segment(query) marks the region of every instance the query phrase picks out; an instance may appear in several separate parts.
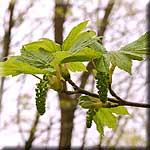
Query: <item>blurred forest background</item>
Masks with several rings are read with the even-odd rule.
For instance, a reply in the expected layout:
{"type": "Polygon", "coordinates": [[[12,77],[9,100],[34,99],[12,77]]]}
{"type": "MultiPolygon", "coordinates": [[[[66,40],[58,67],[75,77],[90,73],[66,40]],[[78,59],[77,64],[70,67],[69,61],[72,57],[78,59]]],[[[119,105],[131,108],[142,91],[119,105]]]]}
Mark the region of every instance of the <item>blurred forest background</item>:
{"type": "MultiPolygon", "coordinates": [[[[141,108],[134,108],[128,107],[130,114],[131,115],[123,117],[119,116],[119,125],[115,130],[105,129],[105,135],[103,138],[98,132],[94,124],[91,129],[86,129],[85,118],[85,111],[78,106],[77,103],[78,96],[73,98],[67,95],[62,95],[50,90],[47,96],[47,109],[44,116],[40,116],[36,113],[34,85],[39,81],[37,79],[29,75],[21,75],[16,77],[0,78],[0,147],[11,146],[25,146],[27,150],[32,146],[49,146],[53,147],[58,146],[62,147],[71,146],[81,147],[94,146],[145,146],[146,142],[146,110],[141,108]]],[[[96,31],[98,36],[103,36],[102,44],[109,50],[115,50],[128,43],[136,39],[146,32],[146,6],[149,0],[75,0],[0,0],[0,60],[5,61],[9,57],[13,55],[18,55],[23,44],[37,40],[43,37],[52,39],[58,43],[62,43],[63,40],[69,32],[71,28],[80,22],[85,20],[89,20],[88,28],[96,31]]],[[[113,88],[123,99],[131,101],[142,102],[146,102],[146,62],[139,63],[135,61],[133,68],[133,72],[132,77],[120,70],[116,70],[113,79],[113,88]]],[[[74,80],[80,87],[85,88],[92,92],[95,88],[95,84],[94,80],[90,74],[92,68],[90,64],[87,64],[87,68],[89,72],[71,74],[74,80]]]]}

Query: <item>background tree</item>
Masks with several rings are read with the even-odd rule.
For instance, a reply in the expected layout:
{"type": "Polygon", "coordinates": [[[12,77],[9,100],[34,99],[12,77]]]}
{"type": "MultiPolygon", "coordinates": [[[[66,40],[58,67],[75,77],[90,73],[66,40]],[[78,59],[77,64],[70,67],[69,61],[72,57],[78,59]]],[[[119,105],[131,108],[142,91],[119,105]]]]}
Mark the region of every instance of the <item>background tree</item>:
{"type": "MultiPolygon", "coordinates": [[[[80,1],[76,2],[72,1],[44,1],[46,2],[38,1],[31,1],[27,2],[19,1],[15,1],[15,6],[13,11],[15,12],[14,21],[16,25],[14,26],[12,36],[9,37],[11,42],[10,46],[11,48],[10,55],[13,53],[18,54],[16,50],[20,49],[21,45],[30,41],[36,40],[42,37],[46,37],[50,38],[54,36],[57,43],[62,43],[63,38],[63,34],[66,35],[67,29],[72,27],[75,23],[84,19],[89,19],[91,23],[89,27],[98,31],[99,35],[104,35],[103,43],[108,49],[120,47],[122,45],[129,42],[131,37],[135,35],[134,39],[144,32],[146,27],[144,17],[145,6],[138,8],[136,3],[125,1],[114,1],[105,1],[107,2],[98,1],[94,2],[89,0],[86,4],[80,1]],[[43,10],[39,12],[46,12],[37,16],[36,13],[38,12],[39,6],[43,6],[43,10]],[[22,30],[27,23],[29,31],[24,32],[22,30]],[[89,5],[94,6],[89,9],[89,5]],[[51,27],[54,23],[54,28],[51,27]],[[76,13],[78,9],[79,13],[76,13]],[[138,24],[138,30],[136,27],[138,24]],[[23,8],[19,6],[24,6],[23,8]],[[54,10],[55,5],[55,12],[54,10]]],[[[81,121],[85,113],[84,111],[77,107],[77,98],[80,96],[74,97],[64,95],[59,95],[59,99],[52,103],[53,96],[48,95],[48,105],[50,108],[45,117],[49,121],[44,121],[44,117],[37,117],[36,113],[34,114],[31,112],[35,112],[34,101],[34,96],[28,91],[33,91],[33,86],[36,80],[29,76],[20,76],[19,78],[7,79],[4,89],[5,92],[3,96],[5,101],[9,99],[9,104],[2,103],[4,110],[1,115],[2,123],[1,131],[5,132],[10,131],[9,123],[12,122],[12,125],[17,125],[18,132],[16,136],[23,137],[17,142],[22,145],[25,143],[31,147],[32,143],[37,144],[45,143],[43,145],[49,145],[56,146],[59,138],[59,114],[61,112],[61,128],[59,144],[61,148],[65,146],[70,147],[72,138],[72,145],[77,141],[84,144],[78,144],[81,145],[90,145],[90,141],[93,140],[96,146],[100,143],[102,145],[108,144],[113,145],[122,145],[121,138],[124,142],[127,138],[125,136],[131,133],[127,125],[131,123],[126,119],[120,118],[120,123],[125,126],[120,126],[114,131],[118,133],[116,137],[113,132],[107,131],[108,135],[99,141],[99,135],[93,131],[95,129],[86,130],[83,136],[84,125],[81,121]],[[6,111],[10,105],[12,105],[14,114],[13,116],[9,118],[5,117],[6,111]],[[19,92],[9,98],[8,97],[12,91],[13,87],[15,89],[19,89],[19,92]],[[77,134],[82,125],[82,134],[77,134]],[[29,123],[32,127],[23,128],[29,123]],[[29,86],[30,80],[34,82],[31,86],[29,86]],[[92,138],[91,133],[95,134],[95,139],[92,138]],[[60,105],[61,111],[58,111],[60,105]],[[17,84],[13,85],[17,80],[17,84]],[[33,130],[35,126],[37,130],[33,130]],[[52,139],[57,136],[57,139],[52,139]],[[118,134],[123,132],[125,134],[118,134]],[[22,86],[24,83],[25,87],[22,86]],[[56,116],[56,111],[58,115],[56,116]],[[32,115],[28,116],[32,113],[32,115]],[[17,112],[16,108],[17,105],[17,112]]],[[[134,67],[138,74],[134,73],[131,79],[128,75],[122,76],[122,72],[116,72],[115,78],[119,81],[115,84],[120,84],[120,89],[114,89],[125,98],[129,97],[136,100],[134,93],[135,89],[142,91],[139,93],[144,93],[144,85],[145,75],[144,73],[140,73],[144,66],[144,62],[140,67],[138,64],[134,67]],[[123,80],[128,80],[130,84],[124,85],[123,80]],[[133,86],[137,83],[138,78],[138,86],[133,86]],[[120,79],[116,78],[120,75],[120,79]],[[138,88],[142,86],[143,88],[138,88]]],[[[85,73],[76,77],[74,77],[81,87],[93,90],[93,86],[88,86],[94,84],[92,78],[89,74],[85,73]]],[[[139,129],[145,131],[141,126],[145,126],[145,118],[143,110],[135,111],[132,107],[131,112],[135,118],[134,122],[138,122],[139,129]],[[141,119],[139,116],[140,113],[141,119]]],[[[128,141],[129,145],[143,144],[144,134],[135,135],[131,134],[131,138],[136,142],[131,143],[132,140],[128,141]]],[[[10,1],[4,3],[6,14],[10,11],[9,6],[14,1],[10,1]]],[[[1,25],[3,32],[3,40],[7,33],[1,25]]],[[[138,101],[144,100],[142,95],[138,97],[138,101]]],[[[134,128],[136,133],[137,129],[133,124],[132,129],[134,128]]],[[[90,70],[92,66],[89,64],[87,68],[90,70]]],[[[118,86],[113,85],[114,88],[118,86]]],[[[0,41],[3,45],[4,42],[0,41]]],[[[7,20],[7,14],[5,19],[7,20]]],[[[4,27],[7,27],[6,23],[4,27]]],[[[91,145],[95,145],[92,142],[91,145]]]]}

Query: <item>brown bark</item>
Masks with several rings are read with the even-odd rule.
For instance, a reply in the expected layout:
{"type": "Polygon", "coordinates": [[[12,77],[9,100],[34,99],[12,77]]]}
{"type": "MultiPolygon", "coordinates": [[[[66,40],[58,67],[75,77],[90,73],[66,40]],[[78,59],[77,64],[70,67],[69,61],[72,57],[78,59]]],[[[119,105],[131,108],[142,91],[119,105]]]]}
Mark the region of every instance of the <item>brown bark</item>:
{"type": "Polygon", "coordinates": [[[63,42],[63,25],[65,21],[67,9],[69,5],[68,3],[63,2],[63,0],[62,1],[56,0],[55,3],[55,14],[54,23],[55,37],[55,41],[60,44],[63,42]]]}
{"type": "MultiPolygon", "coordinates": [[[[72,132],[73,126],[74,112],[76,108],[76,104],[77,102],[71,98],[72,97],[66,94],[59,94],[60,103],[61,115],[61,129],[60,133],[59,148],[60,150],[69,149],[67,150],[71,149],[71,144],[72,132]]],[[[55,37],[55,41],[60,44],[62,44],[63,40],[63,26],[65,21],[66,15],[67,10],[69,6],[69,2],[66,3],[62,1],[56,0],[55,7],[55,16],[54,21],[55,37]]],[[[66,83],[64,81],[63,85],[65,89],[66,87],[66,83]]]]}
{"type": "Polygon", "coordinates": [[[40,115],[39,117],[38,111],[35,116],[35,119],[32,126],[30,131],[29,136],[25,144],[25,148],[23,149],[28,150],[30,150],[32,146],[32,144],[36,137],[35,138],[35,134],[37,129],[37,124],[38,126],[40,115]]]}

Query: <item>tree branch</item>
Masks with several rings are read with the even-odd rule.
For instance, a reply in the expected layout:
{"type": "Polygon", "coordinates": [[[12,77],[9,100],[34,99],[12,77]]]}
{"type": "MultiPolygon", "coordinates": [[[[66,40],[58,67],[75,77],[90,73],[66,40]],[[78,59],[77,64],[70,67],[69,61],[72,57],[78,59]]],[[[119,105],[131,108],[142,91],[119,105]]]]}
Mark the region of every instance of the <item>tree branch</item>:
{"type": "MultiPolygon", "coordinates": [[[[109,101],[113,103],[117,104],[119,104],[115,106],[128,106],[137,107],[146,108],[150,108],[150,104],[140,103],[126,101],[121,98],[110,88],[110,91],[112,95],[113,96],[116,98],[108,98],[108,102],[109,101]]],[[[62,91],[62,93],[65,93],[70,95],[73,94],[83,94],[91,96],[97,98],[99,98],[99,95],[94,93],[92,93],[83,89],[79,87],[70,79],[66,81],[70,82],[68,83],[72,85],[75,91],[62,91]]]]}
{"type": "Polygon", "coordinates": [[[31,128],[28,139],[27,140],[25,143],[25,150],[30,150],[32,146],[32,144],[35,139],[35,133],[37,129],[37,126],[39,122],[40,114],[39,116],[38,111],[35,116],[35,119],[31,128]]]}

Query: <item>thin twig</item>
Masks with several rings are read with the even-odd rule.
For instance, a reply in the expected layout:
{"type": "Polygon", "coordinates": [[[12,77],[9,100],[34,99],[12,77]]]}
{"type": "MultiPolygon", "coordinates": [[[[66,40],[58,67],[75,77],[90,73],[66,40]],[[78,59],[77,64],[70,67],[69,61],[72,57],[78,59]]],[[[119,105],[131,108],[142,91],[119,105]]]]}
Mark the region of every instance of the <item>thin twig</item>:
{"type": "Polygon", "coordinates": [[[120,101],[123,101],[121,97],[120,97],[115,93],[111,87],[111,84],[109,84],[109,90],[111,95],[120,101]]]}
{"type": "Polygon", "coordinates": [[[33,76],[40,80],[41,80],[41,78],[33,74],[32,73],[33,76]]]}

